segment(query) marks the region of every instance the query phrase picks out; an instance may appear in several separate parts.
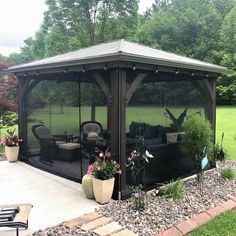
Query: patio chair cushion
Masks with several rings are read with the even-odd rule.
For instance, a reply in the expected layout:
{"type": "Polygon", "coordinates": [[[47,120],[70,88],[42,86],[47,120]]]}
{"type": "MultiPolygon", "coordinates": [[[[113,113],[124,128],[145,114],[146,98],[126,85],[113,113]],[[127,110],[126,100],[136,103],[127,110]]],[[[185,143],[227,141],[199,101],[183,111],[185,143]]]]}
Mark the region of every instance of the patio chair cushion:
{"type": "Polygon", "coordinates": [[[97,133],[99,135],[101,132],[101,128],[98,124],[94,123],[88,123],[84,125],[83,128],[83,133],[87,135],[89,135],[89,133],[97,133]]]}
{"type": "Polygon", "coordinates": [[[97,139],[99,139],[99,135],[95,132],[90,132],[89,134],[88,132],[87,141],[99,140],[97,139]]]}
{"type": "Polygon", "coordinates": [[[46,139],[53,139],[53,136],[48,128],[44,126],[39,126],[34,130],[36,131],[39,138],[46,139]]]}
{"type": "Polygon", "coordinates": [[[80,148],[80,144],[78,143],[62,143],[58,145],[58,148],[61,149],[72,150],[80,148]]]}

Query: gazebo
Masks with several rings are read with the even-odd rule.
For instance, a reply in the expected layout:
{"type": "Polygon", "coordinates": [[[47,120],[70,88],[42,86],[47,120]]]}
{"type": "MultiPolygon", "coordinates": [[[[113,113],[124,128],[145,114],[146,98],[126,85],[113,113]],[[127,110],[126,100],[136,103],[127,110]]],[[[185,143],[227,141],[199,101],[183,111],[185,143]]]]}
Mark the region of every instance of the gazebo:
{"type": "MultiPolygon", "coordinates": [[[[124,198],[128,195],[129,191],[127,187],[126,168],[126,164],[128,152],[132,149],[127,143],[127,130],[129,125],[127,122],[127,108],[134,94],[141,85],[146,84],[150,84],[149,90],[154,83],[158,88],[158,83],[183,84],[183,81],[190,83],[199,93],[195,100],[203,99],[203,105],[206,117],[211,123],[213,131],[213,137],[215,137],[216,103],[215,102],[216,78],[222,73],[226,72],[227,68],[155,49],[142,45],[121,39],[116,41],[100,44],[68,53],[44,59],[25,64],[10,67],[8,71],[15,74],[19,80],[19,134],[23,139],[20,158],[28,162],[30,154],[28,122],[29,123],[28,107],[32,97],[30,93],[37,85],[43,81],[55,81],[59,84],[62,81],[67,81],[75,83],[94,84],[103,92],[105,99],[104,105],[107,107],[107,116],[106,127],[110,134],[110,143],[111,153],[121,165],[122,174],[116,182],[116,186],[114,195],[119,198],[124,198]]],[[[91,120],[95,120],[96,106],[91,104],[91,120]]],[[[161,143],[151,144],[151,150],[155,153],[156,148],[161,143]]],[[[59,99],[55,93],[51,99],[59,99]]],[[[86,95],[86,87],[84,87],[82,93],[86,95]]],[[[66,87],[62,87],[59,93],[61,94],[66,87]]],[[[153,98],[153,105],[159,98],[153,98]]],[[[167,148],[169,153],[173,149],[167,148]]],[[[81,179],[83,174],[81,166],[81,179]]],[[[145,103],[149,99],[146,96],[145,103]]],[[[180,95],[184,98],[184,93],[180,95]]],[[[176,104],[178,99],[174,99],[176,104]]],[[[178,90],[181,91],[181,85],[178,90]]],[[[79,120],[81,124],[81,116],[79,120]]],[[[182,89],[187,89],[182,86],[182,89]]]]}

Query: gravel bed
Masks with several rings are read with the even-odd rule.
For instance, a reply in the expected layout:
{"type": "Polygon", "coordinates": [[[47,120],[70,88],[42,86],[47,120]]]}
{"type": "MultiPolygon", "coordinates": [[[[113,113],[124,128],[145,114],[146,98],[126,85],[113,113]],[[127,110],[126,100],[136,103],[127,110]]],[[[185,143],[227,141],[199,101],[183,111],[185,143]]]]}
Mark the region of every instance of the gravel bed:
{"type": "MultiPolygon", "coordinates": [[[[227,161],[224,163],[219,163],[219,168],[207,171],[203,176],[202,192],[196,178],[190,178],[184,181],[184,199],[177,201],[167,200],[156,195],[156,190],[148,191],[148,203],[143,211],[138,211],[135,210],[130,200],[120,201],[113,201],[106,206],[105,206],[96,210],[105,216],[112,217],[113,221],[119,222],[122,226],[126,227],[141,236],[150,236],[172,227],[181,221],[186,220],[203,211],[213,207],[236,196],[236,180],[230,180],[222,179],[220,175],[221,169],[230,166],[236,170],[236,162],[231,161],[227,161]]],[[[53,235],[57,236],[82,235],[95,236],[96,234],[83,231],[80,229],[80,225],[73,229],[68,229],[61,225],[57,225],[34,233],[35,236],[40,236],[53,235]]]]}

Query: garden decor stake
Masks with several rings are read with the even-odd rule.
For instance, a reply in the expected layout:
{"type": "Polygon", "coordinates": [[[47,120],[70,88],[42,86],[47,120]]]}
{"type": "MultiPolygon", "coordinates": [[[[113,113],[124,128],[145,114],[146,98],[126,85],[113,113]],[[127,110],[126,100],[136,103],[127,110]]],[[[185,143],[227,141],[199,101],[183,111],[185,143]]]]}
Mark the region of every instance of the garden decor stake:
{"type": "Polygon", "coordinates": [[[132,200],[137,211],[143,208],[147,200],[147,196],[145,191],[143,191],[142,181],[142,177],[145,172],[146,164],[149,163],[149,158],[154,158],[145,147],[144,144],[144,137],[141,135],[137,135],[136,138],[136,150],[132,151],[131,155],[128,159],[126,165],[126,167],[130,168],[132,177],[132,184],[131,189],[132,187],[132,200]]]}
{"type": "Polygon", "coordinates": [[[203,151],[203,158],[200,159],[200,173],[197,175],[199,175],[199,179],[200,191],[201,195],[203,195],[203,172],[206,167],[208,164],[207,150],[206,146],[203,151]]]}

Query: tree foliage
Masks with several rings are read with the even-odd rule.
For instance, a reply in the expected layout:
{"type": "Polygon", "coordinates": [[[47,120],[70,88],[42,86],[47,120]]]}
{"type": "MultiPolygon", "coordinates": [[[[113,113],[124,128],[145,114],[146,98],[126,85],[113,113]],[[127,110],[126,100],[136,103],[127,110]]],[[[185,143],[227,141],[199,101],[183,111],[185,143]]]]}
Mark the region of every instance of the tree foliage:
{"type": "Polygon", "coordinates": [[[3,70],[4,69],[14,64],[8,62],[4,60],[5,61],[0,61],[0,85],[1,83],[0,90],[0,129],[6,127],[11,126],[15,124],[17,120],[16,114],[17,108],[17,79],[12,76],[8,75],[5,74],[3,70]]]}
{"type": "Polygon", "coordinates": [[[40,28],[33,37],[30,37],[25,40],[25,44],[20,55],[9,56],[18,62],[26,62],[66,52],[96,44],[122,38],[142,43],[157,48],[183,55],[226,66],[232,71],[229,74],[218,78],[217,91],[217,102],[220,104],[235,104],[236,84],[236,16],[236,0],[155,0],[151,8],[142,15],[138,15],[138,0],[46,0],[48,8],[44,15],[44,21],[40,28]]]}

